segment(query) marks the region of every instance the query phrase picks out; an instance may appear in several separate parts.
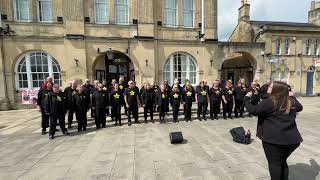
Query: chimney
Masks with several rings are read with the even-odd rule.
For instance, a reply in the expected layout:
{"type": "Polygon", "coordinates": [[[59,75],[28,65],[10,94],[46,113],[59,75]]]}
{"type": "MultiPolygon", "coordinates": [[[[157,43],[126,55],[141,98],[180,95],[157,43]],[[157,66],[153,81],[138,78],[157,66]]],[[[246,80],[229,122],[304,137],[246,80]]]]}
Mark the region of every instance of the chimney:
{"type": "Polygon", "coordinates": [[[315,1],[311,1],[311,5],[310,9],[311,11],[315,9],[315,1]]]}
{"type": "Polygon", "coordinates": [[[238,21],[240,22],[241,21],[250,21],[250,5],[247,0],[241,0],[241,7],[239,9],[239,17],[238,21]]]}
{"type": "Polygon", "coordinates": [[[308,13],[308,22],[316,25],[320,25],[320,1],[313,1],[315,0],[311,1],[311,4],[310,9],[308,13]]]}

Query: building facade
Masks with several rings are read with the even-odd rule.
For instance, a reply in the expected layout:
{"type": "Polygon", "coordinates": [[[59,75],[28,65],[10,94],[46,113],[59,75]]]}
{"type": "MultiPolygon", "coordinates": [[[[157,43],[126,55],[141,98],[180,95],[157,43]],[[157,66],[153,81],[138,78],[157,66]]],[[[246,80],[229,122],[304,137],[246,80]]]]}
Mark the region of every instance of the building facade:
{"type": "Polygon", "coordinates": [[[312,1],[310,11],[308,12],[309,18],[307,23],[280,22],[268,21],[254,21],[250,19],[250,4],[246,1],[242,1],[242,5],[239,10],[239,22],[229,40],[231,42],[265,42],[265,49],[263,55],[266,60],[265,62],[268,67],[268,72],[270,79],[277,80],[283,80],[290,84],[294,92],[303,95],[309,95],[307,96],[317,95],[320,91],[320,73],[319,64],[314,63],[319,59],[320,27],[320,2],[312,1]]]}
{"type": "Polygon", "coordinates": [[[219,42],[217,34],[217,0],[98,0],[0,0],[1,25],[0,44],[0,83],[0,109],[12,109],[21,108],[22,90],[38,88],[46,76],[52,76],[55,83],[59,83],[62,87],[66,87],[69,81],[75,79],[80,81],[87,78],[93,80],[97,79],[109,81],[120,76],[124,76],[126,80],[134,79],[139,86],[144,82],[159,82],[166,79],[171,83],[177,77],[182,84],[186,78],[195,84],[204,79],[210,82],[216,79],[231,79],[235,81],[241,77],[245,77],[248,83],[255,77],[264,83],[267,71],[261,53],[264,49],[264,42],[219,42]],[[113,58],[109,58],[112,54],[113,58]]]}

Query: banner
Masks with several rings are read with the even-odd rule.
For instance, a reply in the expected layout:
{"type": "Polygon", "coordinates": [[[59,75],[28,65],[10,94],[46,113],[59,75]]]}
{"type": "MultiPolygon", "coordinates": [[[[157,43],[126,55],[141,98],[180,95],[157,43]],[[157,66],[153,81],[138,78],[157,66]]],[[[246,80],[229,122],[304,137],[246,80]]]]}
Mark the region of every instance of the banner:
{"type": "Polygon", "coordinates": [[[38,98],[37,96],[39,89],[26,89],[22,91],[22,104],[36,104],[37,98],[38,98]]]}

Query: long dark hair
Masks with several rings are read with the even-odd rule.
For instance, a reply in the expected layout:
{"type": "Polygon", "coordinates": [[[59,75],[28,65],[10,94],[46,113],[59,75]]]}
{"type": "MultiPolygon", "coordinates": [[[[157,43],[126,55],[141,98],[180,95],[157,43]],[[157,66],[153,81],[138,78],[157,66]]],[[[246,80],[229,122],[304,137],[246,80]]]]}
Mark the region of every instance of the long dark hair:
{"type": "Polygon", "coordinates": [[[272,90],[270,96],[272,100],[275,110],[276,111],[284,111],[287,113],[289,113],[291,109],[293,103],[292,100],[289,95],[288,84],[285,83],[280,81],[274,81],[273,84],[272,90]]]}

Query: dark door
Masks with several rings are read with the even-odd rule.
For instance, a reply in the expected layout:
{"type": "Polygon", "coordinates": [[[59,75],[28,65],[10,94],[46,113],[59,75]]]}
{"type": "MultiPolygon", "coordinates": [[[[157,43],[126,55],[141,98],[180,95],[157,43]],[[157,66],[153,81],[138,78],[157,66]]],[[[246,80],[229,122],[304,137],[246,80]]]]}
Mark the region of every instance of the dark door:
{"type": "Polygon", "coordinates": [[[120,76],[124,77],[125,82],[129,81],[130,75],[129,63],[124,62],[126,63],[124,63],[110,63],[108,64],[108,68],[106,68],[107,74],[106,72],[107,76],[106,77],[107,83],[111,83],[112,78],[113,79],[117,79],[117,81],[120,77],[120,76]]]}
{"type": "Polygon", "coordinates": [[[104,79],[105,81],[105,71],[103,70],[96,70],[96,79],[100,81],[101,83],[104,79]]]}
{"type": "Polygon", "coordinates": [[[307,88],[306,95],[308,96],[312,96],[313,94],[313,82],[314,72],[307,72],[307,88]]]}
{"type": "Polygon", "coordinates": [[[235,72],[228,72],[227,76],[227,80],[232,80],[233,84],[234,82],[234,78],[235,80],[234,73],[235,72]]]}

